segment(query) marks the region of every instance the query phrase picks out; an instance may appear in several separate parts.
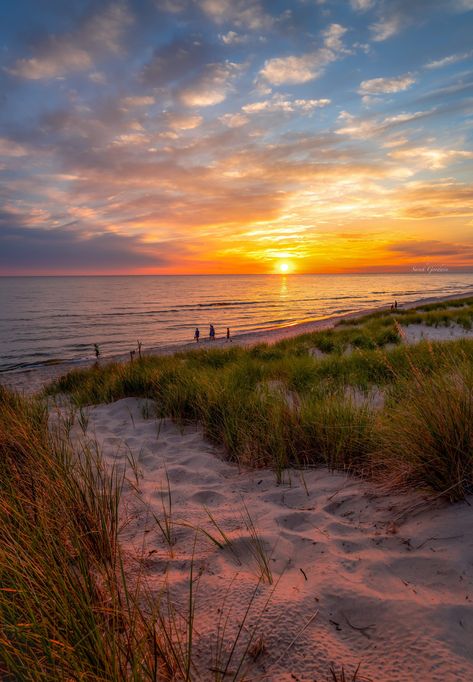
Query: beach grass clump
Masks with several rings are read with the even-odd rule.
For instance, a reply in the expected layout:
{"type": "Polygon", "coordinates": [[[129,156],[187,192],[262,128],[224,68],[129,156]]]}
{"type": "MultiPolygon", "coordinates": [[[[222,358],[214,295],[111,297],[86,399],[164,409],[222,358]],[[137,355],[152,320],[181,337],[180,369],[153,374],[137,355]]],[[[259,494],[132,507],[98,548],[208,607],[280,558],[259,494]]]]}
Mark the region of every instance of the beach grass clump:
{"type": "Polygon", "coordinates": [[[342,470],[357,474],[366,474],[369,466],[369,457],[372,450],[374,439],[374,414],[366,402],[356,405],[353,399],[336,395],[332,395],[322,400],[311,400],[303,402],[300,413],[300,421],[303,434],[302,439],[305,447],[302,452],[301,463],[308,465],[324,465],[333,470],[342,470]]]}
{"type": "Polygon", "coordinates": [[[320,380],[319,363],[309,356],[295,356],[292,358],[287,358],[285,362],[281,363],[281,373],[273,378],[284,376],[284,369],[286,369],[286,381],[288,389],[302,395],[309,393],[313,394],[324,395],[327,389],[326,384],[320,380]]]}
{"type": "Polygon", "coordinates": [[[394,388],[394,401],[392,396],[387,410],[379,428],[375,465],[398,486],[419,486],[438,492],[452,501],[460,500],[473,491],[473,365],[466,357],[459,363],[459,356],[454,357],[442,350],[443,356],[438,359],[435,370],[426,371],[412,364],[412,380],[401,380],[394,388]]]}
{"type": "MultiPolygon", "coordinates": [[[[398,349],[397,348],[387,352],[382,352],[378,350],[361,351],[357,350],[350,354],[340,357],[329,357],[320,361],[318,371],[318,378],[330,383],[335,387],[342,390],[349,385],[365,390],[372,386],[383,386],[393,381],[394,377],[390,360],[398,349]]],[[[399,349],[398,355],[402,358],[403,350],[399,349]]]]}
{"type": "Polygon", "coordinates": [[[207,401],[201,412],[201,420],[206,436],[216,443],[223,445],[229,459],[243,465],[260,467],[271,466],[280,474],[286,467],[295,462],[299,444],[293,436],[294,424],[297,420],[296,415],[279,391],[273,392],[263,385],[259,390],[249,391],[244,388],[237,390],[230,390],[221,386],[220,391],[216,391],[212,400],[207,401]]]}
{"type": "Polygon", "coordinates": [[[136,585],[130,587],[125,577],[117,537],[119,520],[118,510],[122,479],[113,472],[106,472],[95,455],[85,451],[75,458],[65,441],[50,434],[45,406],[34,400],[25,400],[0,388],[0,541],[2,550],[0,558],[0,678],[8,680],[156,680],[163,670],[172,670],[165,659],[153,618],[143,616],[136,585]]]}

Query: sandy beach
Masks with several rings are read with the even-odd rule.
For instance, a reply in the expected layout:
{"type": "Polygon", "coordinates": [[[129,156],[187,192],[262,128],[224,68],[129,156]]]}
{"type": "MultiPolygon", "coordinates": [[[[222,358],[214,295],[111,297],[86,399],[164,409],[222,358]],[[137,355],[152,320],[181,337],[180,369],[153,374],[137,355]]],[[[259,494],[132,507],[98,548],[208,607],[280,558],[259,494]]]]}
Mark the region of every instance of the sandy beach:
{"type": "MultiPolygon", "coordinates": [[[[281,340],[295,337],[301,334],[330,329],[336,326],[342,320],[356,319],[371,313],[389,310],[389,306],[380,306],[360,311],[318,319],[287,326],[280,326],[256,332],[232,336],[232,345],[247,347],[261,343],[276,343],[281,340]]],[[[0,373],[0,384],[19,391],[25,394],[32,394],[38,392],[47,384],[75,368],[86,368],[92,366],[95,361],[91,354],[90,360],[43,365],[27,370],[20,370],[0,373]]],[[[148,348],[143,349],[143,355],[168,355],[179,352],[194,349],[214,347],[226,347],[231,346],[217,327],[217,338],[211,342],[204,334],[198,344],[194,342],[148,348]]],[[[432,338],[432,340],[450,340],[454,334],[450,328],[438,328],[434,330],[424,327],[423,329],[413,330],[406,337],[407,342],[415,342],[424,338],[432,338]]],[[[462,295],[458,294],[440,297],[425,297],[402,305],[400,309],[407,310],[423,305],[471,297],[471,292],[462,295]]],[[[101,357],[100,364],[115,361],[129,361],[129,355],[117,355],[108,357],[101,357]]],[[[460,336],[465,336],[465,330],[460,330],[460,336]]]]}
{"type": "Polygon", "coordinates": [[[149,588],[156,597],[166,589],[176,610],[185,612],[189,591],[189,569],[194,563],[196,600],[195,616],[197,680],[214,680],[212,671],[226,662],[216,654],[219,642],[227,654],[243,620],[245,625],[228,668],[233,673],[248,642],[252,641],[246,678],[250,681],[301,682],[326,681],[331,664],[351,675],[360,664],[358,680],[394,682],[467,682],[473,678],[473,542],[471,529],[473,498],[451,506],[438,499],[428,501],[420,494],[392,495],[358,479],[323,469],[288,472],[284,482],[277,486],[273,471],[242,469],[223,460],[223,451],[207,443],[198,427],[178,428],[172,421],[152,418],[154,405],[129,397],[112,404],[86,408],[70,434],[77,449],[85,442],[99,447],[109,466],[127,469],[122,505],[123,527],[120,538],[126,554],[126,568],[131,574],[143,570],[149,588]],[[167,542],[155,520],[173,501],[169,521],[171,541],[167,542]],[[255,532],[267,560],[268,570],[263,572],[255,532]],[[220,539],[224,548],[209,540],[210,534],[220,539]],[[251,602],[248,618],[244,613],[251,602]]]}
{"type": "MultiPolygon", "coordinates": [[[[314,439],[313,460],[306,453],[283,466],[259,458],[257,437],[249,451],[231,455],[223,440],[207,438],[209,426],[178,414],[174,422],[155,400],[133,397],[113,398],[106,404],[72,403],[65,394],[48,397],[50,431],[59,428],[80,461],[88,453],[99,453],[107,470],[124,479],[119,508],[120,528],[118,539],[122,550],[126,579],[158,606],[174,641],[184,642],[192,629],[192,679],[203,682],[229,679],[253,682],[321,682],[346,680],[396,682],[469,682],[473,677],[473,540],[471,532],[473,500],[469,478],[454,504],[448,502],[445,487],[429,488],[402,477],[402,469],[390,468],[391,481],[352,468],[347,450],[330,470],[319,456],[324,444],[314,439]]],[[[345,396],[353,409],[370,409],[370,420],[397,418],[388,387],[376,384],[364,393],[354,382],[345,396]]],[[[249,346],[261,342],[271,343],[309,331],[332,329],[341,319],[356,319],[370,311],[364,311],[238,337],[234,345],[249,346]]],[[[414,344],[425,339],[440,341],[473,338],[472,330],[456,321],[447,326],[414,323],[418,316],[399,330],[404,343],[414,344]]],[[[302,416],[301,397],[275,378],[257,384],[255,391],[283,392],[288,409],[286,419],[302,416]]],[[[52,366],[44,374],[25,376],[19,390],[38,390],[45,381],[66,370],[65,366],[52,366]]],[[[351,429],[340,411],[335,422],[323,422],[322,429],[351,429]]],[[[455,398],[442,383],[444,409],[455,409],[455,398]]],[[[222,340],[202,343],[201,348],[226,346],[222,340]]],[[[454,413],[455,429],[463,424],[464,412],[454,413]]],[[[434,302],[425,298],[403,307],[410,308],[434,302]]],[[[450,448],[444,462],[447,470],[454,466],[450,448]]],[[[326,354],[314,347],[307,355],[322,357],[326,354]]],[[[157,354],[171,354],[176,348],[159,349],[157,354]]],[[[340,440],[341,448],[352,447],[349,440],[340,440]]],[[[310,418],[318,429],[318,412],[310,418]]],[[[441,438],[452,439],[447,427],[441,438]]],[[[251,413],[248,429],[258,417],[251,413]]],[[[346,350],[336,358],[348,360],[346,350]]],[[[218,392],[217,402],[228,397],[218,392]]],[[[465,444],[470,436],[465,424],[465,444]]],[[[374,460],[383,452],[373,451],[374,460]]],[[[195,347],[187,344],[180,351],[195,347]]]]}

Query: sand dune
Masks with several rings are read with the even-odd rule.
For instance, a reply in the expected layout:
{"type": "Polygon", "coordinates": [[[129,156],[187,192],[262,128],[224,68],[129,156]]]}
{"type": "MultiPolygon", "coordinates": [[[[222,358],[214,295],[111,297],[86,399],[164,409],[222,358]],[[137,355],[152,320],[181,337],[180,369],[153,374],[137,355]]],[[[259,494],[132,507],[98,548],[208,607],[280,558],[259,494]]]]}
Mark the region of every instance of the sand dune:
{"type": "Polygon", "coordinates": [[[402,328],[405,342],[414,344],[424,340],[429,341],[451,341],[461,339],[473,339],[473,330],[469,330],[457,324],[452,324],[449,326],[430,326],[422,324],[411,324],[402,328]]]}
{"type": "Polygon", "coordinates": [[[278,682],[328,680],[330,663],[352,672],[361,661],[360,678],[393,682],[470,682],[473,678],[473,508],[467,503],[448,506],[439,502],[426,509],[421,497],[386,495],[367,483],[322,469],[288,473],[284,484],[277,485],[272,471],[244,470],[222,460],[222,454],[204,440],[197,426],[180,429],[169,420],[144,419],[143,414],[152,413],[152,405],[131,398],[89,409],[86,436],[77,422],[71,433],[76,442],[87,439],[98,442],[109,465],[124,466],[131,457],[136,463],[134,474],[129,464],[122,511],[126,523],[121,533],[128,571],[136,571],[142,558],[150,588],[157,596],[166,584],[176,609],[186,611],[192,556],[196,580],[195,655],[201,681],[214,679],[211,668],[224,668],[225,655],[215,658],[219,640],[227,654],[261,575],[261,562],[249,514],[265,551],[274,583],[261,580],[229,670],[236,672],[239,657],[254,629],[256,633],[250,649],[257,661],[250,659],[246,680],[273,680],[278,682]],[[172,502],[172,547],[167,544],[152,514],[163,520],[163,506],[168,509],[168,477],[172,502]],[[221,549],[197,528],[201,528],[222,540],[211,516],[231,542],[221,549]],[[226,632],[222,634],[223,624],[229,613],[226,632]]]}

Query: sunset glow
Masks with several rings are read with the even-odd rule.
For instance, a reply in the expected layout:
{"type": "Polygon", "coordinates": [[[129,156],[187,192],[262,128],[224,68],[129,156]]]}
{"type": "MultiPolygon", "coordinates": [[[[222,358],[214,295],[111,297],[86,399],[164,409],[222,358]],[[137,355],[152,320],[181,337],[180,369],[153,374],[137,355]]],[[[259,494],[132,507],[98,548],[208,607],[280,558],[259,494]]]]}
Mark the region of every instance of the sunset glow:
{"type": "Polygon", "coordinates": [[[26,0],[6,6],[0,32],[2,38],[0,168],[2,187],[0,221],[0,274],[163,273],[274,273],[410,271],[417,267],[473,268],[473,158],[471,104],[473,85],[473,4],[465,0],[441,0],[435,3],[376,0],[271,2],[262,0],[157,0],[39,4],[26,0]]]}

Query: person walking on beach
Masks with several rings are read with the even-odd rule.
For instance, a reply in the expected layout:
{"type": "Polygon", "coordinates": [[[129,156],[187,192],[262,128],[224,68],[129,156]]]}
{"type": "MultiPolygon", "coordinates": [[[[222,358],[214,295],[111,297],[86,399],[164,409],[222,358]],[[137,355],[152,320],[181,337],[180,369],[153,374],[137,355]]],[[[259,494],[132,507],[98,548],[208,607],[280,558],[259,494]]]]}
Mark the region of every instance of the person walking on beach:
{"type": "Polygon", "coordinates": [[[200,335],[200,333],[199,329],[197,326],[195,330],[194,338],[198,344],[199,341],[200,335]]]}
{"type": "Polygon", "coordinates": [[[398,308],[398,304],[396,299],[394,302],[394,309],[397,310],[398,308]]]}
{"type": "Polygon", "coordinates": [[[212,324],[210,324],[209,333],[209,337],[210,341],[214,341],[215,339],[215,332],[214,325],[212,324]]]}
{"type": "Polygon", "coordinates": [[[226,336],[226,342],[232,342],[232,339],[230,333],[230,329],[231,328],[227,327],[226,336]]]}

